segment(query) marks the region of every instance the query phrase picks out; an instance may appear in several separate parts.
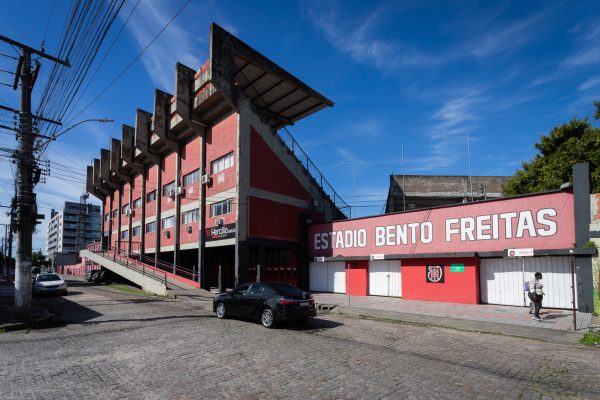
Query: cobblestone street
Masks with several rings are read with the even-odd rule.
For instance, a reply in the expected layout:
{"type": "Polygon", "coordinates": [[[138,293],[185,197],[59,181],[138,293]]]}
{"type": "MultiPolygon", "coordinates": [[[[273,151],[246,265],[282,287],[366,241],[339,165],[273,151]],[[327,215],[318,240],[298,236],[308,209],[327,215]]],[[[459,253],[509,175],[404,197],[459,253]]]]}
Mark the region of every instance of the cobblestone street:
{"type": "Polygon", "coordinates": [[[123,399],[243,398],[250,399],[314,398],[318,399],[491,398],[600,398],[600,363],[597,349],[576,345],[554,344],[533,340],[331,315],[324,315],[302,326],[267,330],[258,323],[238,320],[219,320],[210,312],[193,301],[168,300],[124,294],[102,286],[90,286],[77,282],[70,282],[70,296],[41,298],[39,302],[57,313],[53,326],[45,329],[0,333],[0,397],[4,399],[106,398],[123,399]]]}

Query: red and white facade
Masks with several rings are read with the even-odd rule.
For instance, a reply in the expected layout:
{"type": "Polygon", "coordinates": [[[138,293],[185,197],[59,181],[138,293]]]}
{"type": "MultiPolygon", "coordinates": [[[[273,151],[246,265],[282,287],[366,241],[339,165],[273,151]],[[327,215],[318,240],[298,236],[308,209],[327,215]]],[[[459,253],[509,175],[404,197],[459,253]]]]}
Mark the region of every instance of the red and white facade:
{"type": "MultiPolygon", "coordinates": [[[[572,308],[571,261],[576,263],[574,280],[591,279],[591,268],[586,267],[591,251],[577,247],[575,196],[572,190],[557,192],[429,209],[311,225],[309,229],[309,250],[312,258],[310,288],[314,290],[364,295],[396,296],[411,299],[473,304],[486,303],[521,306],[529,303],[523,292],[523,281],[529,279],[537,271],[543,272],[546,289],[545,307],[572,308]]],[[[575,302],[589,303],[589,295],[580,296],[576,293],[575,302]]]]}

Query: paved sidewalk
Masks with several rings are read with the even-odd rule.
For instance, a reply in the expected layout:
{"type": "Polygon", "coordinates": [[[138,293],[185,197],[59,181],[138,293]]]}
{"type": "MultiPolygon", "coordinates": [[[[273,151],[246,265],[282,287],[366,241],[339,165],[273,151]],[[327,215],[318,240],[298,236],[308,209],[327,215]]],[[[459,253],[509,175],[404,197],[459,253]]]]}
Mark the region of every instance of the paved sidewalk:
{"type": "Polygon", "coordinates": [[[432,302],[426,301],[407,300],[399,298],[370,296],[352,296],[349,303],[348,296],[343,294],[321,293],[314,293],[317,303],[322,304],[336,305],[334,312],[338,313],[376,318],[382,318],[414,323],[430,324],[468,330],[537,338],[543,340],[554,340],[572,342],[581,338],[582,334],[590,329],[592,314],[577,312],[577,331],[572,331],[573,319],[573,313],[565,310],[549,309],[542,308],[540,314],[542,321],[532,320],[527,307],[518,307],[482,304],[476,305],[432,302]]]}
{"type": "Polygon", "coordinates": [[[0,331],[20,329],[40,322],[52,316],[52,314],[42,307],[32,298],[30,318],[26,321],[20,320],[15,317],[14,300],[14,295],[15,289],[13,283],[8,281],[5,277],[0,277],[0,331]]]}

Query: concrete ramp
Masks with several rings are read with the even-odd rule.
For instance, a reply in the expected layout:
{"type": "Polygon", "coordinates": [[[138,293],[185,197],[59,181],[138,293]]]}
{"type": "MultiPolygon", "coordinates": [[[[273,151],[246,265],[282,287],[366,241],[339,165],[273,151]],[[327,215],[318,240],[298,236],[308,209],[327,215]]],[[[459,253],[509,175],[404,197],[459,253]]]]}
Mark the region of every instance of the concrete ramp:
{"type": "Polygon", "coordinates": [[[165,296],[168,294],[167,287],[168,281],[167,274],[159,270],[147,267],[140,263],[131,262],[128,258],[119,256],[114,254],[106,253],[106,255],[92,252],[86,249],[80,250],[80,256],[84,257],[105,268],[142,287],[144,291],[155,294],[165,296]]]}

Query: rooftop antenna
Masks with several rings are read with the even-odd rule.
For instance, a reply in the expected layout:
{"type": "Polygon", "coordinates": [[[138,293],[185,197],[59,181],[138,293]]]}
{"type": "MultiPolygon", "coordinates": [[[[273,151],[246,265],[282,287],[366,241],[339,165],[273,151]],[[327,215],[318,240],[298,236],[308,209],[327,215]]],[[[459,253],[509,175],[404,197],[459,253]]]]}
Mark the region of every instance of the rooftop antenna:
{"type": "Polygon", "coordinates": [[[471,200],[472,202],[474,201],[473,194],[472,179],[471,166],[471,162],[470,147],[469,136],[467,132],[467,136],[468,156],[468,160],[469,176],[470,194],[471,200]]]}
{"type": "Polygon", "coordinates": [[[402,145],[402,155],[401,159],[402,159],[401,163],[402,177],[402,188],[403,206],[403,211],[406,211],[405,192],[405,182],[404,163],[404,145],[402,145]]]}

